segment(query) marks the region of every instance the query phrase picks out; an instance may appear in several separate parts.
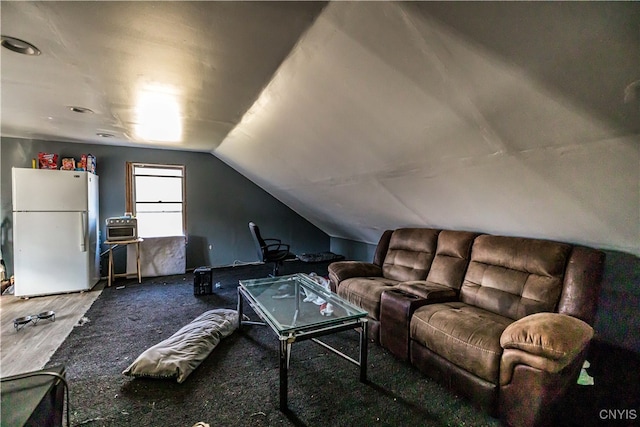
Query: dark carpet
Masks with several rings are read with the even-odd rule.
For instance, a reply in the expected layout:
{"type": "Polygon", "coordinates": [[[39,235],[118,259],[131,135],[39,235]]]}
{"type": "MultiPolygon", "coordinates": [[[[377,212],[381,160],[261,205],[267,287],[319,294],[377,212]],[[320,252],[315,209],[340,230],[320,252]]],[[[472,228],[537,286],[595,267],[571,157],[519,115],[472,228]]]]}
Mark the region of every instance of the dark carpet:
{"type": "MultiPolygon", "coordinates": [[[[289,412],[278,410],[278,340],[270,328],[261,326],[246,326],[221,341],[208,358],[181,385],[172,380],[136,379],[122,375],[122,371],[145,349],[163,340],[205,311],[215,308],[237,308],[237,280],[268,276],[271,268],[265,265],[214,269],[213,280],[221,285],[212,295],[194,296],[193,274],[147,279],[141,285],[134,281],[120,281],[105,289],[86,314],[89,322],[76,327],[46,365],[65,365],[70,386],[71,425],[104,426],[191,426],[200,421],[216,426],[496,426],[499,422],[476,409],[464,399],[458,398],[405,363],[401,362],[375,344],[369,345],[368,383],[360,383],[357,367],[310,341],[293,344],[289,378],[289,412]]],[[[347,331],[323,339],[346,353],[356,356],[358,347],[358,333],[347,331]]],[[[295,261],[286,263],[283,273],[305,272],[326,275],[328,263],[305,263],[295,261]]],[[[572,411],[589,411],[587,402],[571,402],[572,411]]],[[[565,425],[572,425],[571,420],[583,420],[590,416],[577,417],[566,417],[565,425]]],[[[253,320],[258,318],[247,308],[253,320]]]]}

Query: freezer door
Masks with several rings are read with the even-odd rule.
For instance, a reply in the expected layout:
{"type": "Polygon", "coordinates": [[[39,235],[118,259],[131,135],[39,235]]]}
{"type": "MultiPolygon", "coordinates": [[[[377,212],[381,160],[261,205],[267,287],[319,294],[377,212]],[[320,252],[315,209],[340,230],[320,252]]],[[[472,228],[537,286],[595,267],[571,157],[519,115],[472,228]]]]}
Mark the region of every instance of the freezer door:
{"type": "Polygon", "coordinates": [[[88,207],[88,187],[89,173],[85,172],[13,168],[12,173],[13,207],[13,211],[86,211],[88,207]]]}
{"type": "Polygon", "coordinates": [[[91,255],[87,225],[88,221],[87,212],[14,212],[14,252],[15,296],[44,295],[80,291],[91,289],[97,280],[91,277],[91,255]]]}

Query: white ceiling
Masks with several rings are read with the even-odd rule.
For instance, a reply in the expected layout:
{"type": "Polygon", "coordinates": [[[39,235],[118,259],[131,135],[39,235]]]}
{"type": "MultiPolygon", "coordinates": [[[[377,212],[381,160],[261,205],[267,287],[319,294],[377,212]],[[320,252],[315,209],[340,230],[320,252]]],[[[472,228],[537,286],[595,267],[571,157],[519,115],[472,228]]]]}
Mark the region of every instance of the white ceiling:
{"type": "Polygon", "coordinates": [[[27,57],[2,49],[2,136],[155,147],[210,152],[242,173],[330,235],[375,243],[384,229],[414,225],[465,229],[557,239],[640,253],[640,84],[640,6],[634,2],[477,2],[334,2],[329,4],[306,2],[2,2],[2,34],[27,40],[42,50],[41,56],[27,57]],[[141,120],[137,107],[140,93],[151,85],[176,98],[183,137],[176,143],[147,141],[137,136],[135,127],[141,120]],[[94,114],[78,114],[67,110],[70,105],[90,108],[94,114]],[[114,138],[99,138],[97,132],[112,133],[114,138]]]}
{"type": "Polygon", "coordinates": [[[39,57],[26,57],[2,48],[2,135],[72,141],[133,145],[209,152],[214,149],[237,124],[324,5],[309,3],[182,2],[110,1],[52,2],[8,2],[2,1],[2,34],[29,41],[43,52],[39,57]],[[159,143],[138,137],[134,128],[139,121],[137,106],[141,93],[158,86],[165,92],[175,96],[183,129],[181,140],[174,143],[159,143]],[[94,115],[72,113],[66,106],[78,106],[92,109],[94,115]],[[99,138],[97,131],[113,134],[114,138],[99,138]]]}

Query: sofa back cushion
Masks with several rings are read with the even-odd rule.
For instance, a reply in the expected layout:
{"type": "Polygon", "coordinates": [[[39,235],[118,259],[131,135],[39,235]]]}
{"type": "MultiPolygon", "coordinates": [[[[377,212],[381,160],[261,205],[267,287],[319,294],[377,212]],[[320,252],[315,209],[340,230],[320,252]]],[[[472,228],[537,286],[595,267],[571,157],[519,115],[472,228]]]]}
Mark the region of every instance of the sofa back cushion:
{"type": "Polygon", "coordinates": [[[565,270],[572,247],[567,244],[543,240],[501,236],[481,235],[475,239],[472,249],[471,258],[460,293],[460,301],[516,320],[533,313],[556,311],[562,289],[565,270]]]}
{"type": "Polygon", "coordinates": [[[390,279],[400,281],[425,280],[436,252],[438,236],[439,230],[424,228],[402,228],[394,230],[390,239],[388,249],[382,267],[384,277],[390,279]]]}
{"type": "Polygon", "coordinates": [[[427,281],[449,287],[458,291],[461,287],[466,270],[470,259],[471,249],[474,239],[479,234],[477,233],[462,231],[443,230],[438,234],[437,250],[427,277],[427,281]]]}

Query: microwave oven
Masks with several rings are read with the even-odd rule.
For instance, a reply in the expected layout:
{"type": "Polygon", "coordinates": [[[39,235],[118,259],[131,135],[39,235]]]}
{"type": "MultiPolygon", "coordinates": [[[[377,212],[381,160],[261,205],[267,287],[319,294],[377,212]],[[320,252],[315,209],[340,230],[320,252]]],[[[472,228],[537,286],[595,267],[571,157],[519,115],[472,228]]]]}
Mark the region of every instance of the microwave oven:
{"type": "Polygon", "coordinates": [[[106,231],[107,241],[118,241],[133,240],[138,238],[137,227],[137,219],[129,216],[124,216],[122,217],[114,217],[106,219],[106,231]]]}

